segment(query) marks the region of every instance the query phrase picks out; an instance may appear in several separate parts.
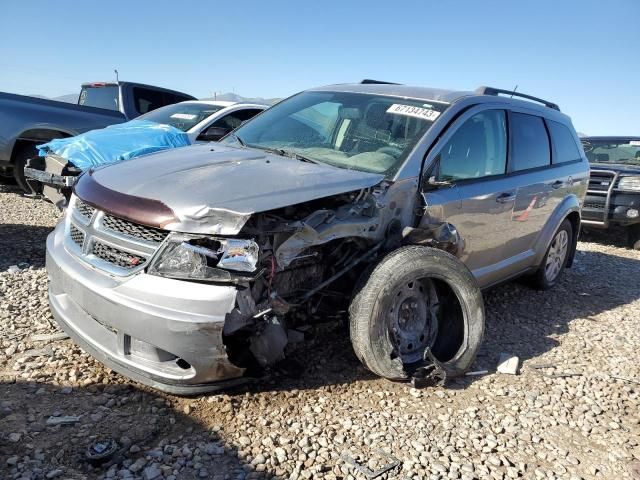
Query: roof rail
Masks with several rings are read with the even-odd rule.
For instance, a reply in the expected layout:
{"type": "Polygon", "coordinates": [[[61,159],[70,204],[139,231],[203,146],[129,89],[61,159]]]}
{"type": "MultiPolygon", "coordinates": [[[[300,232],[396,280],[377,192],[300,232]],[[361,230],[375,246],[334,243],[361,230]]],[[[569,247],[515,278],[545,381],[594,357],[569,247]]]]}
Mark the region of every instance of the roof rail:
{"type": "Polygon", "coordinates": [[[500,94],[502,94],[519,97],[534,101],[542,104],[549,108],[560,111],[560,109],[558,105],[540,98],[525,94],[514,91],[505,90],[492,87],[485,86],[481,86],[475,90],[475,93],[479,95],[490,95],[497,96],[500,94]]]}
{"type": "Polygon", "coordinates": [[[394,82],[382,81],[371,79],[364,79],[359,83],[362,84],[384,84],[399,85],[398,83],[394,82]]]}

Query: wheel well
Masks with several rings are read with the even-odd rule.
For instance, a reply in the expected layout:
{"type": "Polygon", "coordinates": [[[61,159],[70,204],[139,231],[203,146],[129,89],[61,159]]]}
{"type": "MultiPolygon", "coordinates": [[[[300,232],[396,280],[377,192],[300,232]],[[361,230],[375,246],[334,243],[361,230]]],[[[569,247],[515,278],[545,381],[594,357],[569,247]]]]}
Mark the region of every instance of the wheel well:
{"type": "Polygon", "coordinates": [[[16,154],[26,146],[34,146],[41,143],[45,143],[53,139],[70,137],[73,136],[69,133],[57,130],[45,129],[32,129],[24,132],[19,136],[14,145],[11,156],[11,163],[15,162],[16,154]]]}
{"type": "Polygon", "coordinates": [[[567,261],[566,266],[571,267],[574,259],[577,245],[577,239],[578,239],[581,220],[580,219],[580,215],[577,211],[573,211],[566,217],[570,222],[572,226],[573,236],[571,248],[567,261]]]}

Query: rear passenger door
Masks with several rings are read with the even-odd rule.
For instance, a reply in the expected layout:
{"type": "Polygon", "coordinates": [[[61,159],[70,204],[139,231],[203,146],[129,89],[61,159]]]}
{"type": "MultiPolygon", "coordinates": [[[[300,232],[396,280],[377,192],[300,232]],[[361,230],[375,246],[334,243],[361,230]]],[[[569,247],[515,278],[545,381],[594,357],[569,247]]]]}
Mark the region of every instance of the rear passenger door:
{"type": "Polygon", "coordinates": [[[510,255],[517,255],[519,260],[511,266],[515,273],[529,266],[533,260],[537,238],[563,196],[562,191],[564,180],[551,166],[551,156],[552,150],[547,128],[543,117],[529,111],[515,109],[509,112],[510,128],[510,156],[508,170],[513,185],[517,190],[510,228],[511,241],[505,246],[510,255]]]}

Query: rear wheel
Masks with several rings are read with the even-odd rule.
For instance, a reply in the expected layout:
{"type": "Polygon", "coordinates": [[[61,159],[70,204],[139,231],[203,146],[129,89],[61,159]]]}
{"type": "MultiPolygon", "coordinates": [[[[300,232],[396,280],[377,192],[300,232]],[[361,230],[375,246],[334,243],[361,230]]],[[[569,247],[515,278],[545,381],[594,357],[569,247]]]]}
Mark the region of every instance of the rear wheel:
{"type": "Polygon", "coordinates": [[[424,357],[425,349],[429,348],[449,376],[461,375],[470,367],[481,343],[484,329],[484,309],[482,295],[471,273],[457,258],[443,251],[421,246],[411,246],[401,248],[390,254],[379,263],[356,293],[350,307],[350,331],[352,344],[356,355],[369,370],[383,377],[394,380],[408,379],[415,370],[425,364],[424,357]]]}
{"type": "MultiPolygon", "coordinates": [[[[24,169],[29,159],[35,159],[37,156],[37,151],[33,145],[24,145],[17,151],[13,161],[13,176],[18,186],[26,193],[36,193],[41,191],[42,187],[40,183],[32,180],[28,180],[25,175],[24,169]]],[[[42,165],[42,169],[44,169],[44,165],[42,165]]]]}
{"type": "Polygon", "coordinates": [[[534,286],[541,290],[546,290],[552,288],[557,282],[562,272],[566,266],[572,246],[573,238],[573,230],[571,222],[565,219],[556,232],[538,270],[534,276],[534,286]]]}
{"type": "Polygon", "coordinates": [[[640,250],[640,224],[629,226],[627,231],[628,237],[628,244],[629,248],[636,250],[640,250]]]}

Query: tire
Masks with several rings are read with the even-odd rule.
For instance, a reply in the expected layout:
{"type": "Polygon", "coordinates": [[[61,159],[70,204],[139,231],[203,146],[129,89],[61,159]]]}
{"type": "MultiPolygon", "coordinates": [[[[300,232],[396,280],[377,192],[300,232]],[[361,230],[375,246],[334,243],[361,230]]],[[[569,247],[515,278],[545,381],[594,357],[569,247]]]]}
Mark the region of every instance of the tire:
{"type": "Polygon", "coordinates": [[[555,233],[542,261],[533,277],[533,286],[540,290],[548,290],[555,286],[562,272],[565,268],[572,249],[573,235],[573,228],[571,222],[566,218],[555,233]]]}
{"type": "Polygon", "coordinates": [[[424,365],[423,355],[425,348],[429,347],[449,377],[461,375],[472,365],[482,340],[484,329],[484,305],[482,295],[472,274],[456,257],[443,251],[423,246],[407,246],[394,251],[381,260],[355,294],[350,306],[350,334],[353,347],[357,357],[372,372],[382,377],[393,380],[407,380],[415,369],[424,365]],[[405,343],[413,338],[416,343],[405,343]]]}
{"type": "Polygon", "coordinates": [[[628,227],[627,231],[628,237],[628,247],[635,250],[640,250],[640,224],[636,224],[628,227]]]}
{"type": "Polygon", "coordinates": [[[27,180],[24,173],[24,169],[28,160],[37,157],[37,150],[31,145],[24,145],[17,151],[13,161],[13,176],[18,186],[26,193],[34,193],[42,191],[42,185],[38,182],[27,180]]]}

